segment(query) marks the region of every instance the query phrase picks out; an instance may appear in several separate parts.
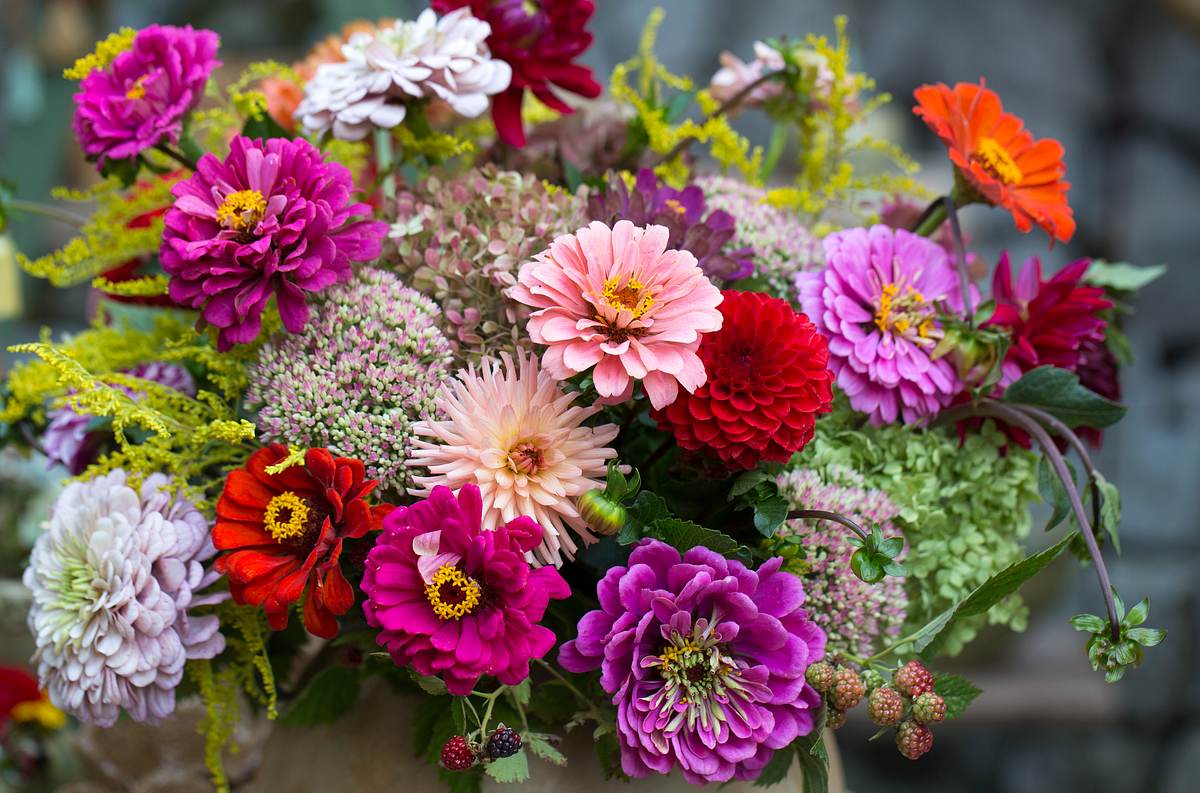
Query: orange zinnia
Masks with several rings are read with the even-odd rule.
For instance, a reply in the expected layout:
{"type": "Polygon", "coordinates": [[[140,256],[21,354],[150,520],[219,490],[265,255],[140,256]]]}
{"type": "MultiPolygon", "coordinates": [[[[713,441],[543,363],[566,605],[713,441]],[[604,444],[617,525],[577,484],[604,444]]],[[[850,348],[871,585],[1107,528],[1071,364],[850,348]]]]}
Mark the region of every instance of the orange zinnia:
{"type": "Polygon", "coordinates": [[[959,83],[952,89],[944,84],[922,86],[914,92],[918,105],[913,109],[946,144],[950,158],[968,184],[987,202],[1009,209],[1019,230],[1027,233],[1035,222],[1054,239],[1067,243],[1076,230],[1073,213],[1067,202],[1069,183],[1064,180],[1063,146],[1055,139],[1035,140],[1020,118],[1004,111],[998,95],[985,87],[981,79],[981,84],[959,83]]]}

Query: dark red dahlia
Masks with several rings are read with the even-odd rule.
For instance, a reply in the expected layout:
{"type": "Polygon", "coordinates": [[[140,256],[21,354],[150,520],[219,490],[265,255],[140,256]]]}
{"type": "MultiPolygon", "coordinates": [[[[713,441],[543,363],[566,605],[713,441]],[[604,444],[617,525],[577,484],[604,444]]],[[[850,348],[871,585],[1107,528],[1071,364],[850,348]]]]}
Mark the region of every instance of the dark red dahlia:
{"type": "Polygon", "coordinates": [[[683,449],[711,451],[732,469],[751,469],[762,459],[784,463],[813,437],[816,415],[831,410],[833,377],[828,369],[828,343],[805,315],[795,312],[787,302],[762,293],[725,290],[719,309],[724,317],[721,330],[704,335],[698,353],[705,366],[708,381],[691,395],[683,391],[673,404],[652,413],[660,428],[672,432],[683,449]]]}
{"type": "Polygon", "coordinates": [[[464,7],[470,7],[472,15],[489,23],[493,31],[486,42],[493,56],[510,64],[513,73],[510,88],[493,98],[493,117],[499,136],[512,146],[525,146],[525,136],[520,116],[524,92],[527,88],[543,103],[561,113],[572,113],[572,108],[555,95],[550,86],[589,98],[599,97],[602,89],[588,68],[573,61],[592,44],[593,35],[585,29],[595,10],[594,0],[432,0],[432,6],[440,15],[464,7]]]}
{"type": "MultiPolygon", "coordinates": [[[[1088,339],[1080,347],[1081,360],[1076,370],[1082,385],[1094,392],[1113,401],[1119,401],[1121,397],[1118,362],[1103,339],[1088,339]]],[[[1102,431],[1086,427],[1080,427],[1076,431],[1084,439],[1096,447],[1101,447],[1102,431]]]]}
{"type": "Polygon", "coordinates": [[[1006,355],[1005,380],[1014,380],[1023,372],[1045,364],[1076,371],[1082,361],[1082,346],[1089,341],[1103,341],[1106,322],[1100,313],[1112,306],[1101,287],[1086,286],[1081,282],[1091,261],[1083,258],[1065,267],[1048,280],[1043,280],[1040,260],[1033,256],[1024,263],[1014,283],[1008,254],[1001,255],[993,280],[993,296],[997,309],[986,325],[1006,327],[1012,334],[1012,343],[1006,355]]]}

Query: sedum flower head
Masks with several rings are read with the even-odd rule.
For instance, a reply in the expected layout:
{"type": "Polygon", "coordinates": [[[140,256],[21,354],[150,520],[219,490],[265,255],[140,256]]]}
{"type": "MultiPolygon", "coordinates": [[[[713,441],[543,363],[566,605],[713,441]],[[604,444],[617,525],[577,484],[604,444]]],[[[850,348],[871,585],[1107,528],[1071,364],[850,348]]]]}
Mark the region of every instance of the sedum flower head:
{"type": "Polygon", "coordinates": [[[212,658],[225,647],[216,616],[189,617],[188,608],[214,603],[224,595],[196,596],[218,577],[201,564],[214,554],[206,520],[164,474],[152,474],[135,490],[121,469],[93,479],[68,485],[57,500],[44,533],[37,540],[22,581],[33,593],[28,622],[37,646],[33,661],[53,703],[85,722],[111,727],[123,708],[136,721],[158,723],[171,715],[186,660],[212,658]]]}
{"type": "Polygon", "coordinates": [[[508,297],[507,290],[515,284],[519,265],[550,245],[557,236],[570,233],[586,223],[584,197],[548,187],[533,176],[486,167],[451,179],[430,178],[416,190],[398,195],[396,205],[396,220],[389,234],[398,247],[400,274],[414,287],[434,297],[443,308],[445,324],[460,356],[475,361],[488,353],[530,346],[522,328],[530,310],[508,297]]]}
{"type": "Polygon", "coordinates": [[[361,268],[350,282],[333,287],[316,307],[314,318],[301,334],[279,336],[266,345],[248,374],[247,406],[258,411],[258,425],[264,440],[306,447],[325,447],[335,454],[362,460],[369,478],[378,479],[382,487],[401,493],[411,484],[405,465],[411,451],[414,421],[440,417],[434,402],[453,360],[450,344],[438,327],[440,312],[431,299],[402,284],[394,274],[374,268],[361,268]]]}

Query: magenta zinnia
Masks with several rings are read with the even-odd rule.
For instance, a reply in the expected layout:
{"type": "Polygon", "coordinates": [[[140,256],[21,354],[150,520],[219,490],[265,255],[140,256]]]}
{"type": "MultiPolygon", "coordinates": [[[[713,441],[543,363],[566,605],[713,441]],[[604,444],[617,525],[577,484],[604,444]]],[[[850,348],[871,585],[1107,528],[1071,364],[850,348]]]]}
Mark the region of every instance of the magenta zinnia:
{"type": "Polygon", "coordinates": [[[73,128],[87,157],[104,165],[107,161],[129,159],[162,143],[178,144],[184,116],[201,101],[209,75],[221,63],[215,59],[219,41],[215,32],[184,27],[152,25],[136,33],[130,49],[118,55],[107,68],[94,70],[83,79],[74,99],[76,106],[73,128]]]}
{"type": "Polygon", "coordinates": [[[529,660],[543,658],[556,642],[554,632],[539,624],[551,599],[565,599],[571,590],[554,567],[531,568],[524,557],[542,542],[542,529],[530,518],[521,516],[488,532],[482,525],[483,505],[478,487],[467,485],[455,496],[447,487],[434,488],[429,498],[409,507],[399,507],[384,520],[383,529],[368,557],[361,587],[367,598],[363,608],[369,625],[381,629],[377,639],[398,665],[411,666],[421,675],[441,675],[451,695],[467,696],[484,675],[493,675],[504,685],[515,685],[529,677],[529,660]]]}
{"type": "Polygon", "coordinates": [[[616,706],[622,768],[632,778],[681,769],[684,779],[695,784],[757,778],[775,753],[812,731],[822,698],[805,680],[806,667],[822,658],[827,637],[801,607],[806,596],[799,578],[780,569],[782,558],[772,558],[754,570],[699,546],[684,553],[660,541],[648,540],[635,547],[626,566],[611,567],[596,589],[601,608],[582,617],[577,638],[563,645],[558,661],[567,670],[579,673],[601,668],[601,685],[616,706]]]}
{"type": "Polygon", "coordinates": [[[170,297],[177,302],[202,310],[201,320],[219,329],[218,348],[223,351],[258,337],[262,314],[271,296],[275,297],[284,327],[294,333],[302,330],[309,316],[305,296],[350,277],[351,263],[378,257],[387,224],[363,218],[370,215],[369,205],[350,201],[353,184],[348,169],[323,159],[321,153],[307,141],[274,138],[264,141],[235,136],[225,161],[206,153],[192,176],[173,187],[174,205],[166,214],[160,260],[170,278],[170,297]]]}

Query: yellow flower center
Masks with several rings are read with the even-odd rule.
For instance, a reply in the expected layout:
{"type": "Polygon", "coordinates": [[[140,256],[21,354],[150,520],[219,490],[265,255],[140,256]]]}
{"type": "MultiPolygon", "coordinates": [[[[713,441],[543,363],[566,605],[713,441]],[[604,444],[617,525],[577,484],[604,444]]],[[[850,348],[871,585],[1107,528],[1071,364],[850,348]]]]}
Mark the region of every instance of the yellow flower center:
{"type": "Polygon", "coordinates": [[[310,509],[307,503],[292,491],[286,491],[273,497],[267,506],[263,519],[264,527],[278,543],[302,537],[306,530],[310,509]]]}
{"type": "Polygon", "coordinates": [[[444,620],[459,619],[473,612],[480,603],[482,592],[479,583],[466,576],[455,566],[445,563],[436,571],[431,582],[425,588],[425,594],[437,617],[444,620]]]}
{"type": "Polygon", "coordinates": [[[137,79],[135,83],[127,90],[126,97],[132,100],[140,99],[144,98],[146,91],[144,84],[147,76],[143,75],[137,79]]]}
{"type": "Polygon", "coordinates": [[[883,333],[891,332],[902,336],[907,335],[911,338],[909,331],[915,328],[916,338],[927,339],[937,330],[934,326],[934,309],[926,300],[922,293],[909,286],[902,292],[897,284],[891,283],[884,286],[874,318],[875,325],[883,333]]]}
{"type": "Polygon", "coordinates": [[[508,456],[508,464],[513,473],[529,475],[536,474],[545,467],[545,455],[543,449],[534,443],[522,442],[510,449],[508,456]]]}
{"type": "Polygon", "coordinates": [[[224,226],[240,232],[252,231],[266,212],[266,200],[262,193],[256,190],[241,190],[228,195],[217,210],[217,219],[224,226]]]}
{"type": "Polygon", "coordinates": [[[1023,174],[1006,148],[993,139],[989,138],[982,138],[979,142],[974,158],[987,172],[1005,184],[1016,184],[1022,180],[1023,174]]]}
{"type": "Polygon", "coordinates": [[[687,210],[677,199],[667,199],[665,202],[666,206],[672,210],[677,214],[681,216],[685,215],[687,210]]]}
{"type": "Polygon", "coordinates": [[[654,298],[648,293],[644,284],[635,277],[630,277],[623,284],[618,276],[607,280],[604,285],[602,298],[609,306],[619,311],[624,310],[630,311],[635,319],[641,318],[655,303],[654,298]]]}

